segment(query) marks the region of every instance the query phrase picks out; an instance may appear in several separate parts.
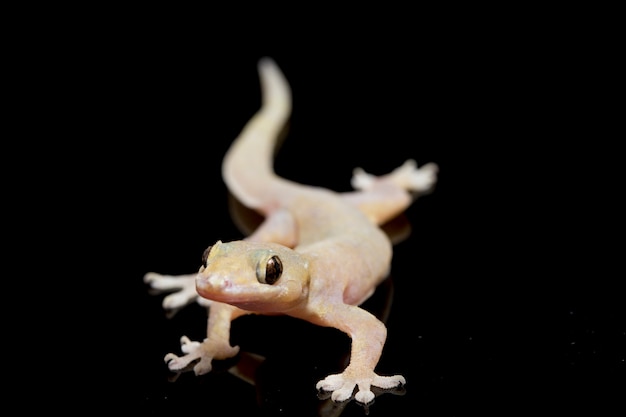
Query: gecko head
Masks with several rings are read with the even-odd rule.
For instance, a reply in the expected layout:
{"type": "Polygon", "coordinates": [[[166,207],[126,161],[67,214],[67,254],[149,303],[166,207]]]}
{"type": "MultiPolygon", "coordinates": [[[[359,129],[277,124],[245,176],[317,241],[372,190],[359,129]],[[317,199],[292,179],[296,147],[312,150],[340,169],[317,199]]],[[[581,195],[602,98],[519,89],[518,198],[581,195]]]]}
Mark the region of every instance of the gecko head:
{"type": "Polygon", "coordinates": [[[196,279],[196,289],[200,296],[211,300],[231,304],[246,310],[264,312],[282,312],[294,307],[307,296],[309,279],[308,262],[294,250],[276,243],[242,241],[218,242],[204,250],[202,264],[196,279]]]}

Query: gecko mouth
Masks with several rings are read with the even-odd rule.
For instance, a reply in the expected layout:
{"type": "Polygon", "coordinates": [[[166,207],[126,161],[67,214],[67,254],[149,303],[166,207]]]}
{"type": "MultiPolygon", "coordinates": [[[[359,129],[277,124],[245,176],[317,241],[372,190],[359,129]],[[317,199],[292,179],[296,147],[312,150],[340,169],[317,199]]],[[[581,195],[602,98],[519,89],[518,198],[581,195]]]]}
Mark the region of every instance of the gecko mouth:
{"type": "Polygon", "coordinates": [[[235,285],[232,280],[218,275],[212,275],[207,277],[200,274],[196,280],[196,289],[200,296],[217,301],[229,302],[248,300],[252,298],[257,299],[279,295],[282,289],[262,284],[235,285]]]}

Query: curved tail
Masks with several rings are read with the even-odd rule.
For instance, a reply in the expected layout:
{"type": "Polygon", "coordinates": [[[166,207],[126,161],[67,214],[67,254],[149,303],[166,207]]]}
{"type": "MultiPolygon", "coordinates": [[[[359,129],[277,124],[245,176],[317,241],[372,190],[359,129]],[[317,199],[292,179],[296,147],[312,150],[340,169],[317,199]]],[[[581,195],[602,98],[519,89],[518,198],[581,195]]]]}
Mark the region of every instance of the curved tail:
{"type": "Polygon", "coordinates": [[[222,176],[230,191],[245,205],[251,208],[261,209],[267,204],[266,200],[269,195],[273,194],[270,187],[281,181],[274,172],[273,165],[274,148],[280,132],[291,113],[291,89],[283,74],[274,61],[269,58],[264,58],[259,61],[258,67],[261,85],[262,99],[261,108],[246,124],[225,155],[222,166],[222,176]]]}

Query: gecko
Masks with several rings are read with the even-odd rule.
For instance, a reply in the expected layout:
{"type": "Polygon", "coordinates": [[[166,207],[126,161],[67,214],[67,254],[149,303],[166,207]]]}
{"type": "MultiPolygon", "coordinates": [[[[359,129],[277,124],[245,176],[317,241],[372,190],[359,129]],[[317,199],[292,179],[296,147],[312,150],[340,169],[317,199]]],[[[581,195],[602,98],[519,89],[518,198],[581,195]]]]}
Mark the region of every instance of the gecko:
{"type": "Polygon", "coordinates": [[[341,372],[326,376],[316,384],[317,391],[329,393],[333,401],[342,402],[352,398],[363,404],[370,404],[375,396],[371,388],[394,389],[407,383],[402,375],[379,375],[375,370],[381,356],[387,336],[386,325],[361,306],[389,274],[392,256],[392,242],[380,227],[407,209],[417,197],[432,191],[437,180],[438,165],[432,161],[419,167],[413,158],[387,174],[376,177],[359,167],[355,168],[351,179],[352,191],[338,192],[326,188],[298,183],[277,175],[272,162],[279,135],[292,113],[291,85],[273,58],[263,57],[257,63],[261,92],[261,106],[245,124],[224,155],[221,168],[221,175],[229,191],[245,206],[259,213],[263,221],[251,233],[239,240],[213,240],[203,253],[199,270],[191,274],[171,275],[147,272],[143,280],[152,288],[171,292],[161,301],[164,309],[177,309],[196,301],[208,310],[206,338],[194,342],[184,335],[180,339],[182,355],[167,353],[164,358],[169,370],[176,372],[192,366],[196,376],[211,372],[213,361],[231,358],[239,354],[239,346],[230,345],[231,322],[239,317],[250,314],[285,315],[342,331],[350,338],[349,360],[341,372]]]}

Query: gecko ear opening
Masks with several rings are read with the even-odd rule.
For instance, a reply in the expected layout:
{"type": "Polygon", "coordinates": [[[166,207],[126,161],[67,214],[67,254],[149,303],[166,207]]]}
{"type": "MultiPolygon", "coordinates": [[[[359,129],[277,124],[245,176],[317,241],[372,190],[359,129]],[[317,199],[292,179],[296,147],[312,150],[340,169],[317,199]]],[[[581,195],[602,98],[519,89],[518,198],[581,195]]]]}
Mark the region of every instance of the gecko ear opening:
{"type": "Polygon", "coordinates": [[[283,270],[283,266],[281,261],[278,256],[275,255],[271,257],[263,264],[263,262],[259,262],[256,271],[258,281],[263,284],[267,284],[272,285],[278,281],[282,274],[283,270]]]}

